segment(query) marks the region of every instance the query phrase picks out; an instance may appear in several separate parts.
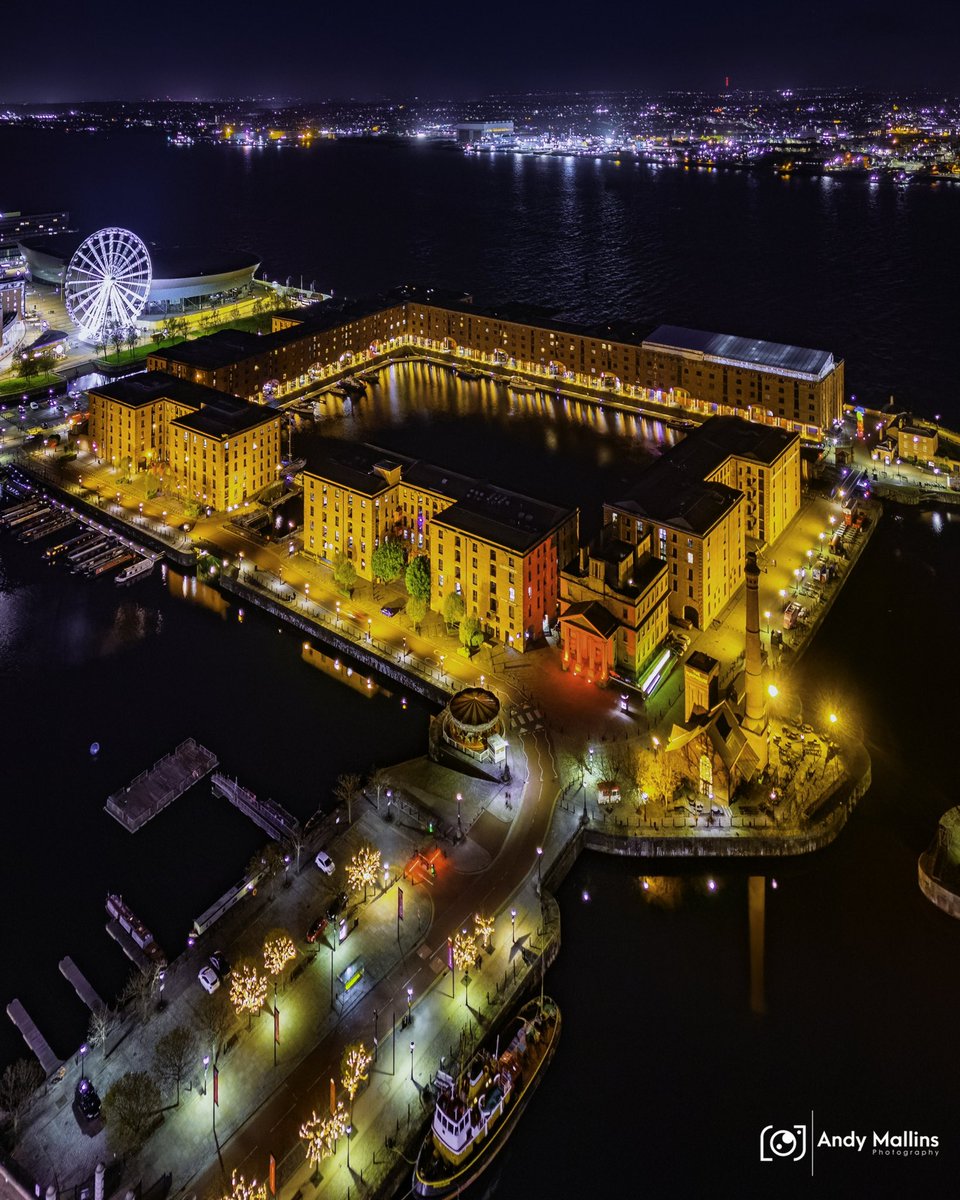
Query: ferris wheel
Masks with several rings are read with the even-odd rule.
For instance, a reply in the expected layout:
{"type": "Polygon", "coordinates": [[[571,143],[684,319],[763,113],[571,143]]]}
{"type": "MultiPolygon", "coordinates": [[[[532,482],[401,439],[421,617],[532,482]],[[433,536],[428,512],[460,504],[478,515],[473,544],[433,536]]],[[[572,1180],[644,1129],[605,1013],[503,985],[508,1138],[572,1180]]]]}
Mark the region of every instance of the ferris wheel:
{"type": "Polygon", "coordinates": [[[135,323],[146,303],[152,276],[151,260],[145,244],[138,236],[123,228],[107,227],[92,234],[78,247],[67,268],[64,280],[64,297],[68,315],[78,327],[82,340],[92,342],[118,327],[125,330],[135,323]]]}

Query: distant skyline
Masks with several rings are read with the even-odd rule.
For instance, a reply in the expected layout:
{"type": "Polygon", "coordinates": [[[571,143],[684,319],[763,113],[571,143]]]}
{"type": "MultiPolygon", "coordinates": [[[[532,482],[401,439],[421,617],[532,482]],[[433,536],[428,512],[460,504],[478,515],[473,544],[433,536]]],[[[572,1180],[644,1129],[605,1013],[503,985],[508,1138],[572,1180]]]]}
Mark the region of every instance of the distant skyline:
{"type": "Polygon", "coordinates": [[[0,69],[0,103],[160,98],[209,100],[250,95],[288,97],[303,100],[404,98],[468,100],[502,92],[644,89],[722,91],[727,76],[735,89],[859,86],[891,91],[926,88],[956,92],[955,50],[960,46],[960,10],[947,0],[920,0],[907,11],[891,1],[823,3],[781,8],[759,0],[691,1],[682,8],[623,0],[597,0],[591,5],[521,1],[511,6],[470,8],[424,0],[416,7],[373,0],[363,6],[286,6],[273,24],[263,5],[216,0],[200,5],[175,4],[158,11],[104,0],[91,7],[49,0],[39,27],[36,11],[16,4],[4,15],[6,55],[0,69]]]}

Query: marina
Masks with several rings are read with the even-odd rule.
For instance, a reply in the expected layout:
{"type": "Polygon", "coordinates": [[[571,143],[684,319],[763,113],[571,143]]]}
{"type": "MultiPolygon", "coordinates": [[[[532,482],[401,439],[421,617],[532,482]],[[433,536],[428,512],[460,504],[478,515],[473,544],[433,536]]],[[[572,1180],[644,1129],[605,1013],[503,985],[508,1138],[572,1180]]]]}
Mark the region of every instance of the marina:
{"type": "Polygon", "coordinates": [[[218,760],[215,755],[192,738],[188,738],[123,788],[110,796],[105,804],[106,811],[131,832],[135,832],[217,766],[218,760]]]}

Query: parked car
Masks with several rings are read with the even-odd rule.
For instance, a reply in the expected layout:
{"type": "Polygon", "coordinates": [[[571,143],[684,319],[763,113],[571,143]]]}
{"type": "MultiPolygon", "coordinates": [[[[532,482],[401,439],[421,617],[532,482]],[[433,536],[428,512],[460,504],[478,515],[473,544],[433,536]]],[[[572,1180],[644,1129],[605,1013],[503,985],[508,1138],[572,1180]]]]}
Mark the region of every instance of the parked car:
{"type": "Polygon", "coordinates": [[[221,980],[225,979],[229,974],[231,970],[231,965],[225,954],[221,951],[216,951],[209,956],[209,963],[221,980]]]}
{"type": "Polygon", "coordinates": [[[88,1120],[93,1120],[99,1117],[101,1113],[101,1102],[97,1092],[90,1079],[84,1077],[78,1082],[75,1093],[75,1098],[77,1107],[82,1116],[88,1120]]]}
{"type": "Polygon", "coordinates": [[[326,913],[327,920],[333,920],[337,918],[346,906],[348,901],[348,897],[346,892],[341,891],[335,895],[328,906],[326,913]]]}
{"type": "Polygon", "coordinates": [[[324,851],[320,851],[315,858],[315,865],[327,875],[332,875],[335,869],[335,865],[331,857],[324,851]]]}
{"type": "Polygon", "coordinates": [[[306,935],[306,941],[309,943],[315,943],[322,936],[326,929],[328,924],[328,919],[325,917],[318,917],[311,925],[306,935]]]}
{"type": "Polygon", "coordinates": [[[220,978],[212,966],[206,965],[198,972],[198,979],[203,988],[211,995],[220,987],[220,978]]]}
{"type": "Polygon", "coordinates": [[[394,617],[401,611],[401,607],[396,605],[383,605],[380,611],[383,616],[390,618],[394,617]]]}

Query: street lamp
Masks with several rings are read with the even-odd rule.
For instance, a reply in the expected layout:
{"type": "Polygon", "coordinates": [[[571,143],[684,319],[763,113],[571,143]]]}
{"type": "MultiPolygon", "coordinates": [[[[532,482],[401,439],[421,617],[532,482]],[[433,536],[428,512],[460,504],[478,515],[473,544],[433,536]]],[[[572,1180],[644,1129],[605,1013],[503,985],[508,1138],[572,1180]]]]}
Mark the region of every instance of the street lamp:
{"type": "Polygon", "coordinates": [[[336,624],[339,629],[340,623],[340,614],[341,602],[336,600],[336,624]]]}
{"type": "Polygon", "coordinates": [[[370,643],[372,639],[372,618],[368,618],[367,623],[368,627],[367,632],[367,642],[370,643]]]}
{"type": "Polygon", "coordinates": [[[457,813],[458,833],[462,836],[462,793],[458,792],[456,793],[457,813]]]}
{"type": "Polygon", "coordinates": [[[407,1024],[409,1024],[411,1020],[411,1011],[413,990],[412,986],[408,986],[406,990],[407,996],[407,1024]]]}
{"type": "Polygon", "coordinates": [[[414,1058],[415,1042],[411,1039],[410,1045],[411,1074],[410,1075],[411,1081],[414,1081],[414,1058]]]}
{"type": "Polygon", "coordinates": [[[517,914],[517,910],[513,907],[510,914],[511,915],[512,929],[512,944],[516,942],[515,931],[515,926],[517,914]]]}
{"type": "Polygon", "coordinates": [[[202,1095],[206,1095],[207,1091],[207,1073],[210,1062],[210,1055],[203,1055],[202,1061],[204,1072],[204,1078],[202,1095]]]}
{"type": "Polygon", "coordinates": [[[537,894],[539,895],[541,890],[542,876],[541,866],[543,853],[543,848],[539,846],[536,848],[537,862],[537,894]]]}

